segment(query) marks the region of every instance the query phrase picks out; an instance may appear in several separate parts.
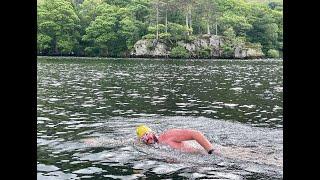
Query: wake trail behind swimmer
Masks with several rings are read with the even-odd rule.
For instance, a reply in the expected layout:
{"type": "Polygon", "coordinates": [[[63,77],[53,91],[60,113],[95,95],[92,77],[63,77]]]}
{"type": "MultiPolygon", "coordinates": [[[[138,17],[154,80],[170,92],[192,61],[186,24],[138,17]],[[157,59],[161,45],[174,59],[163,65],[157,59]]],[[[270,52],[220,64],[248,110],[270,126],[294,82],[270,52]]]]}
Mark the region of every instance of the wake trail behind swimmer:
{"type": "Polygon", "coordinates": [[[110,147],[120,146],[124,146],[132,144],[134,141],[134,139],[122,138],[124,139],[112,139],[104,137],[101,137],[97,138],[87,138],[82,140],[83,144],[84,143],[89,147],[101,147],[105,146],[110,147]]]}
{"type": "Polygon", "coordinates": [[[223,146],[218,144],[212,145],[208,140],[201,132],[189,129],[170,129],[163,132],[158,135],[154,132],[148,127],[143,125],[136,128],[138,139],[132,138],[115,139],[105,138],[94,138],[84,139],[83,142],[87,145],[91,147],[97,147],[106,146],[110,147],[127,146],[134,145],[140,142],[149,146],[144,146],[150,148],[150,144],[157,149],[162,146],[161,150],[168,150],[166,147],[183,152],[195,154],[209,154],[213,153],[217,158],[217,156],[229,159],[259,163],[281,167],[283,163],[282,158],[278,158],[273,155],[275,154],[268,154],[257,151],[255,149],[240,147],[233,147],[223,146]]]}
{"type": "MultiPolygon", "coordinates": [[[[282,158],[275,158],[272,154],[268,155],[254,150],[250,148],[238,147],[233,147],[223,146],[219,144],[215,144],[214,158],[226,158],[232,160],[245,161],[259,163],[259,164],[274,165],[280,167],[282,167],[283,162],[282,158]]],[[[171,154],[179,155],[180,154],[172,153],[174,149],[170,148],[170,146],[163,145],[157,144],[153,144],[151,148],[150,145],[145,145],[139,141],[135,139],[126,139],[128,138],[120,139],[113,139],[102,137],[98,138],[90,138],[82,140],[86,145],[88,147],[112,147],[129,146],[133,145],[137,151],[146,154],[150,154],[157,153],[161,152],[161,155],[170,157],[162,157],[165,158],[172,159],[171,154]],[[166,152],[164,151],[172,152],[168,154],[162,152],[166,152]]],[[[190,149],[194,149],[194,151],[190,151],[187,153],[194,154],[201,154],[203,155],[208,153],[202,148],[196,141],[193,140],[189,141],[185,141],[185,146],[190,149]]],[[[182,153],[183,151],[178,150],[182,153]]]]}

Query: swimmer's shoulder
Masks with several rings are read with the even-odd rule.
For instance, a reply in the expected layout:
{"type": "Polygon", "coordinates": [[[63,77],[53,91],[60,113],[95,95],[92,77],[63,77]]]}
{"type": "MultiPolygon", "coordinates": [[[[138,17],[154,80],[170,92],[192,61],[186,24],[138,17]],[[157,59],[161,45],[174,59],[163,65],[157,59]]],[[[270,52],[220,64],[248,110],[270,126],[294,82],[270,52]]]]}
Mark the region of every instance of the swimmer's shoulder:
{"type": "Polygon", "coordinates": [[[159,135],[159,139],[163,141],[169,140],[177,136],[180,136],[184,134],[185,132],[186,134],[186,130],[185,129],[173,128],[172,129],[168,129],[164,131],[160,134],[159,135]]]}

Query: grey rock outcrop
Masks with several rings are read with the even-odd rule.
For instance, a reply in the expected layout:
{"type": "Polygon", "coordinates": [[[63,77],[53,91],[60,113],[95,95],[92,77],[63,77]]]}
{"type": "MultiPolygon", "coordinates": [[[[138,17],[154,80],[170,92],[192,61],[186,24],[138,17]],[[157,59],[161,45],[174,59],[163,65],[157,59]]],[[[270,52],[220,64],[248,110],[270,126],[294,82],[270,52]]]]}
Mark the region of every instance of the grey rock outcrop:
{"type": "MultiPolygon", "coordinates": [[[[205,49],[209,50],[211,58],[226,58],[223,51],[224,37],[220,36],[212,35],[202,35],[193,40],[188,42],[183,41],[179,41],[175,44],[183,47],[190,52],[192,58],[198,58],[198,52],[205,49]]],[[[148,39],[142,39],[135,43],[133,51],[131,52],[131,56],[138,57],[166,57],[170,56],[171,48],[165,42],[148,39]]],[[[229,58],[249,59],[252,58],[260,58],[265,57],[263,53],[260,46],[254,46],[250,43],[244,44],[245,43],[237,45],[234,49],[234,51],[229,58]]]]}
{"type": "Polygon", "coordinates": [[[195,57],[197,56],[197,52],[202,49],[210,49],[211,55],[213,57],[218,58],[221,56],[222,52],[221,47],[223,44],[223,39],[221,36],[217,36],[213,35],[212,36],[208,35],[204,35],[196,39],[189,43],[186,43],[182,41],[177,42],[177,44],[184,47],[195,57]]]}
{"type": "Polygon", "coordinates": [[[261,47],[257,47],[256,45],[256,47],[248,45],[244,45],[242,44],[241,46],[237,46],[234,51],[234,58],[240,58],[238,59],[249,58],[260,58],[264,57],[264,53],[262,52],[261,47]]]}
{"type": "Polygon", "coordinates": [[[157,41],[158,42],[151,40],[147,40],[143,39],[136,42],[134,46],[134,50],[131,53],[132,56],[143,57],[165,57],[169,55],[170,53],[168,46],[165,43],[157,41]]]}

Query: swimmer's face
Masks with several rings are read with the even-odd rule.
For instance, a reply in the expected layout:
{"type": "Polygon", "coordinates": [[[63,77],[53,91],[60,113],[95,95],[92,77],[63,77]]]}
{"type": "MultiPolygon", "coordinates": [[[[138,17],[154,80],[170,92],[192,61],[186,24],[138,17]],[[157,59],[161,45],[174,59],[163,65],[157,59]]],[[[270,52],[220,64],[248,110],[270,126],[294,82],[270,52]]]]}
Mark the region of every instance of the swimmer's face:
{"type": "Polygon", "coordinates": [[[147,144],[154,144],[155,142],[155,138],[156,138],[154,134],[150,132],[148,134],[147,132],[144,136],[143,135],[141,139],[142,141],[143,142],[147,144]]]}

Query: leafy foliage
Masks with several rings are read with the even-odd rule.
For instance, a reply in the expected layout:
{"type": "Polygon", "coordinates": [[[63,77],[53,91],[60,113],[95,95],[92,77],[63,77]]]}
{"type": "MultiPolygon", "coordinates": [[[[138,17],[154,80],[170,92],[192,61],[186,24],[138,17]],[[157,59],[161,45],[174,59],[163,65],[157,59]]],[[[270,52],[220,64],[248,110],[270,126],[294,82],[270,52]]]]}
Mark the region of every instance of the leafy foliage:
{"type": "Polygon", "coordinates": [[[170,52],[170,57],[175,58],[188,58],[190,57],[190,53],[183,47],[178,45],[179,46],[177,46],[173,48],[172,49],[171,54],[170,52]]]}
{"type": "Polygon", "coordinates": [[[86,29],[82,39],[90,44],[86,51],[89,55],[99,56],[97,55],[106,56],[118,56],[123,52],[133,47],[134,43],[140,38],[139,33],[139,25],[141,24],[134,19],[130,17],[130,13],[127,8],[120,8],[117,6],[107,5],[101,6],[100,9],[101,15],[97,16],[96,18],[86,29]],[[99,49],[99,51],[92,51],[92,49],[99,49]],[[99,54],[91,54],[95,52],[99,54]]]}
{"type": "MultiPolygon", "coordinates": [[[[140,38],[153,39],[157,38],[170,42],[174,47],[178,41],[191,41],[197,37],[206,34],[215,34],[225,36],[226,42],[223,46],[224,52],[232,52],[236,43],[257,43],[261,44],[263,53],[268,54],[270,49],[275,50],[282,54],[283,38],[283,24],[282,1],[276,0],[263,2],[244,0],[127,0],[42,0],[37,2],[37,14],[38,20],[37,33],[38,37],[37,44],[39,54],[58,55],[70,54],[92,56],[127,56],[135,44],[140,38]]],[[[207,50],[198,50],[203,57],[207,56],[207,50]]]]}
{"type": "Polygon", "coordinates": [[[199,59],[200,58],[210,58],[211,56],[211,49],[209,48],[203,48],[201,49],[200,49],[196,52],[199,59]]]}
{"type": "Polygon", "coordinates": [[[69,53],[76,48],[80,35],[78,31],[80,27],[79,24],[80,20],[71,2],[64,0],[44,0],[38,7],[38,30],[37,28],[38,36],[38,46],[40,51],[44,50],[48,50],[48,53],[69,53]]]}
{"type": "Polygon", "coordinates": [[[268,57],[273,58],[279,58],[280,57],[279,53],[280,52],[274,49],[270,49],[269,51],[268,49],[267,55],[268,57]]]}

